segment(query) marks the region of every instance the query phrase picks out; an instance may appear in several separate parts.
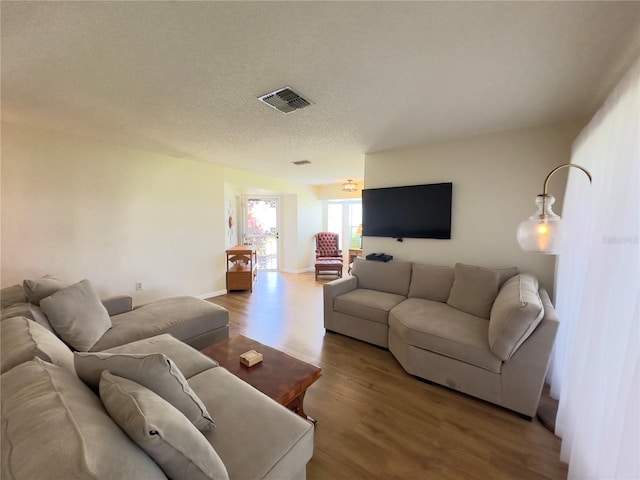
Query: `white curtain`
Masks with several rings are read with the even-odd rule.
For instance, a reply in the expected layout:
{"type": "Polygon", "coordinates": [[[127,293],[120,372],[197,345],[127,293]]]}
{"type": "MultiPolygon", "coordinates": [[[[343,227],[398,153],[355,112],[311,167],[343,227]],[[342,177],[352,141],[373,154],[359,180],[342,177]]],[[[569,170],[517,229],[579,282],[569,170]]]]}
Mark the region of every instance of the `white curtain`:
{"type": "Polygon", "coordinates": [[[592,186],[583,173],[574,168],[570,169],[562,216],[571,232],[571,247],[558,257],[556,277],[556,303],[560,325],[550,374],[552,395],[560,400],[555,432],[562,438],[561,459],[569,464],[569,479],[640,479],[639,317],[640,254],[639,233],[640,211],[640,58],[573,144],[572,162],[586,168],[593,176],[592,186]]]}

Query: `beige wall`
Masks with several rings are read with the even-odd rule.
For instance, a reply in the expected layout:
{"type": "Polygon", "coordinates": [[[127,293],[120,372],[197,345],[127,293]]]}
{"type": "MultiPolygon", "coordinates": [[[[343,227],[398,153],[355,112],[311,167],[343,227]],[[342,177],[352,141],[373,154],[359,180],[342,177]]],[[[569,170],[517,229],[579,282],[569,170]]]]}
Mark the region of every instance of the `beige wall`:
{"type": "MultiPolygon", "coordinates": [[[[555,257],[526,253],[520,250],[515,234],[518,223],[535,212],[534,196],[542,192],[544,178],[553,167],[570,161],[570,148],[583,123],[572,123],[541,128],[528,129],[470,138],[422,147],[369,154],[365,156],[365,187],[370,188],[445,182],[453,181],[452,240],[406,239],[402,243],[392,239],[366,236],[363,241],[364,253],[381,252],[394,255],[395,259],[445,265],[453,265],[458,262],[494,267],[518,266],[522,270],[536,274],[544,286],[552,292],[554,275],[555,257]]],[[[559,172],[550,183],[549,191],[558,198],[557,204],[561,205],[566,179],[559,172]]]]}
{"type": "Polygon", "coordinates": [[[213,165],[59,135],[9,124],[2,124],[2,287],[49,273],[59,275],[70,283],[89,278],[100,295],[131,294],[138,303],[174,294],[206,294],[224,289],[224,193],[222,168],[213,165]],[[135,292],[136,281],[143,282],[143,291],[135,292]]]}
{"type": "Polygon", "coordinates": [[[100,295],[131,294],[138,304],[177,294],[206,295],[223,293],[225,289],[225,248],[235,242],[234,233],[229,237],[226,212],[229,201],[248,188],[264,188],[287,193],[283,218],[286,234],[286,265],[293,271],[308,267],[312,251],[308,240],[321,224],[321,204],[310,187],[209,164],[86,140],[11,124],[2,123],[2,177],[1,286],[6,286],[49,273],[59,275],[70,283],[89,278],[100,295]],[[141,280],[144,289],[136,293],[134,284],[141,280]]]}

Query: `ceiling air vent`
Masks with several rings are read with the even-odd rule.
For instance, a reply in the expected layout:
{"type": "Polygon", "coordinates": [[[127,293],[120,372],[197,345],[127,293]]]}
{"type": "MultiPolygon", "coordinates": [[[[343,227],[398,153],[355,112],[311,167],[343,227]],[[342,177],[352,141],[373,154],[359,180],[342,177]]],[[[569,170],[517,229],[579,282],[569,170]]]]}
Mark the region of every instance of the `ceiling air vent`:
{"type": "Polygon", "coordinates": [[[293,164],[297,166],[299,166],[311,164],[312,163],[308,160],[298,160],[300,161],[296,161],[290,162],[293,164]]]}
{"type": "Polygon", "coordinates": [[[310,106],[311,102],[302,97],[291,89],[290,87],[285,87],[259,97],[257,98],[261,101],[285,114],[310,106]]]}

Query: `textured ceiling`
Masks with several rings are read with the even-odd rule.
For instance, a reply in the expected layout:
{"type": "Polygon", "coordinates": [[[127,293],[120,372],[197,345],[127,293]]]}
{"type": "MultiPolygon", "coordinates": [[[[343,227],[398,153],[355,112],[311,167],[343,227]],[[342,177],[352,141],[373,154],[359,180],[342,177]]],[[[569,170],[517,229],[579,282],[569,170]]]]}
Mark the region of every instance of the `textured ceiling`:
{"type": "Polygon", "coordinates": [[[364,153],[417,145],[441,140],[562,121],[592,114],[640,51],[640,2],[95,2],[1,2],[2,120],[36,126],[119,144],[252,170],[311,184],[326,184],[363,176],[364,153]],[[257,101],[258,96],[287,85],[313,102],[313,106],[285,115],[257,101]],[[295,167],[289,162],[302,159],[313,161],[309,166],[295,167]]]}

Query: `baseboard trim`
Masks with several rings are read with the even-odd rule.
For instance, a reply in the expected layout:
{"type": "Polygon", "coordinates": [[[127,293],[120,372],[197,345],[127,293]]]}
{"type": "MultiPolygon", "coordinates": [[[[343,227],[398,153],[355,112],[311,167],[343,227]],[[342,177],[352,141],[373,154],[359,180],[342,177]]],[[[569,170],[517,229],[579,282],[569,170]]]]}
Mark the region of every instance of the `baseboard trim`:
{"type": "Polygon", "coordinates": [[[226,288],[225,290],[221,290],[213,292],[211,292],[203,294],[195,295],[196,298],[199,298],[204,300],[210,298],[218,296],[225,295],[227,292],[226,288]]]}

